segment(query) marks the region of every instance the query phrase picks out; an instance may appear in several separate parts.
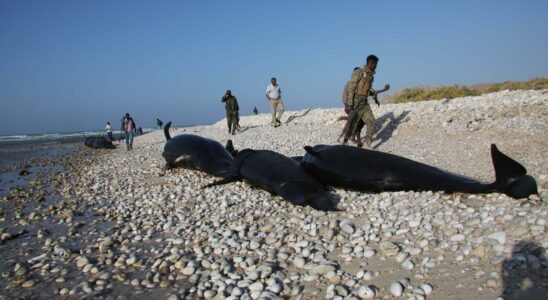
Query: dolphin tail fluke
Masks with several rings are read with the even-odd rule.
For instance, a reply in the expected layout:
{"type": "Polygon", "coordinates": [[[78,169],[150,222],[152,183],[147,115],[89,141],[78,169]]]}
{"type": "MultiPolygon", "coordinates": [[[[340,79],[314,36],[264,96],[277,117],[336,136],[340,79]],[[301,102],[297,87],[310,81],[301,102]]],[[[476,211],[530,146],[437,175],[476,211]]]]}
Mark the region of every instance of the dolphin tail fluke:
{"type": "Polygon", "coordinates": [[[169,131],[170,127],[172,122],[170,120],[164,127],[164,134],[166,138],[167,141],[168,139],[168,142],[171,138],[169,131]]]}
{"type": "Polygon", "coordinates": [[[538,194],[537,185],[535,180],[532,176],[526,175],[527,171],[524,166],[498,150],[495,144],[491,144],[491,154],[495,171],[496,178],[495,185],[501,187],[507,195],[517,199],[522,198],[526,198],[532,194],[538,194]]]}

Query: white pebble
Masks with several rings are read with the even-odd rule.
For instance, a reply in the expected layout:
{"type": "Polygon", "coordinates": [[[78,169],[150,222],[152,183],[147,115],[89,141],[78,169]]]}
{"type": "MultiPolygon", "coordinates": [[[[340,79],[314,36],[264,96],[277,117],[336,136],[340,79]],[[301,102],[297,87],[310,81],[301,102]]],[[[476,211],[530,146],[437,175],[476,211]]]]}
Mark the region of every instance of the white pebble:
{"type": "Polygon", "coordinates": [[[403,293],[404,288],[403,285],[399,282],[394,282],[390,287],[390,291],[392,295],[396,297],[400,297],[403,293]]]}
{"type": "Polygon", "coordinates": [[[426,283],[423,283],[420,287],[424,292],[424,294],[428,296],[429,295],[432,293],[433,288],[430,284],[426,283]]]}

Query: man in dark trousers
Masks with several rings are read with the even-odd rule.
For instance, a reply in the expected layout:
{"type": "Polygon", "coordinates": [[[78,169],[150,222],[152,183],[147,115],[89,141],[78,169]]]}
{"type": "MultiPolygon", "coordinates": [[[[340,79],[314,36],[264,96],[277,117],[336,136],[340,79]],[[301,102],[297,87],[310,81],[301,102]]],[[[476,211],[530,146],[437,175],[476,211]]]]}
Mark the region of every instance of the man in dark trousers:
{"type": "Polygon", "coordinates": [[[133,149],[133,139],[137,129],[134,121],[132,117],[130,117],[129,113],[126,113],[123,119],[122,120],[122,127],[124,134],[126,143],[126,147],[128,151],[133,149]]]}
{"type": "MultiPolygon", "coordinates": [[[[354,135],[359,134],[360,128],[360,120],[364,122],[367,127],[366,131],[365,142],[364,140],[365,147],[370,148],[373,140],[374,128],[374,116],[370,106],[367,100],[368,96],[372,96],[376,104],[380,106],[377,96],[378,92],[374,90],[372,86],[377,65],[379,59],[374,55],[369,55],[366,60],[366,65],[358,71],[353,73],[353,76],[348,85],[348,101],[351,101],[352,105],[352,112],[342,133],[341,136],[344,135],[343,144],[347,144],[348,140],[354,135]]],[[[386,84],[383,90],[388,90],[390,85],[386,84]]],[[[360,141],[358,147],[364,146],[360,141]]]]}
{"type": "Polygon", "coordinates": [[[239,108],[238,103],[236,98],[231,94],[231,90],[227,90],[224,96],[222,97],[221,101],[225,103],[226,114],[227,118],[228,132],[233,135],[235,135],[235,132],[238,128],[238,122],[239,114],[238,116],[239,108]]]}

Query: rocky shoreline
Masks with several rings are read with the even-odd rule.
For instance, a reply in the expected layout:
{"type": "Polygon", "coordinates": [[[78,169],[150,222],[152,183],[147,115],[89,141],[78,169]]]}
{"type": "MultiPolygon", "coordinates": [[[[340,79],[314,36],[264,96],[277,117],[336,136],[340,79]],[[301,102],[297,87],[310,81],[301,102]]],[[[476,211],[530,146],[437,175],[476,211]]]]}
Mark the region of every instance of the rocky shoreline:
{"type": "MultiPolygon", "coordinates": [[[[540,91],[505,91],[479,96],[440,101],[382,105],[373,109],[378,122],[373,149],[396,154],[485,181],[493,181],[494,175],[489,150],[490,143],[496,143],[500,150],[523,164],[538,183],[540,195],[518,200],[497,193],[481,195],[447,194],[436,192],[397,192],[373,194],[333,188],[332,194],[344,211],[324,213],[308,207],[296,207],[278,197],[240,182],[204,189],[214,178],[199,172],[179,169],[164,171],[161,153],[165,140],[162,132],[156,131],[136,138],[133,151],[127,152],[124,146],[112,151],[83,149],[77,155],[50,162],[62,166],[63,170],[35,178],[28,186],[15,189],[2,199],[1,222],[2,227],[0,296],[5,299],[70,297],[74,298],[181,299],[268,299],[279,298],[324,299],[498,299],[541,299],[548,290],[548,208],[546,204],[548,172],[548,90],[540,91]]],[[[337,120],[343,109],[314,109],[284,113],[282,127],[269,127],[269,115],[243,116],[240,122],[243,130],[234,136],[227,134],[226,119],[211,125],[172,130],[172,134],[193,133],[224,142],[231,138],[236,148],[270,149],[288,156],[304,155],[304,145],[335,144],[344,123],[337,120]]]]}

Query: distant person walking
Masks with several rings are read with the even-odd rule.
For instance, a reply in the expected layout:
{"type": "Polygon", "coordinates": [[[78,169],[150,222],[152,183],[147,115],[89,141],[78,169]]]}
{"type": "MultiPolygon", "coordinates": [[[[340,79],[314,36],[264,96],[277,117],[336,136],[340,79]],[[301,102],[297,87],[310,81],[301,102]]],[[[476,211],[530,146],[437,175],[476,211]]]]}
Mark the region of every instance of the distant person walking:
{"type": "Polygon", "coordinates": [[[256,107],[254,107],[253,112],[256,116],[258,113],[258,111],[256,107]]]}
{"type": "Polygon", "coordinates": [[[157,118],[156,120],[157,126],[158,124],[159,129],[162,129],[163,123],[160,119],[157,118]]]}
{"type": "Polygon", "coordinates": [[[133,149],[132,144],[133,146],[133,141],[134,135],[136,132],[136,125],[133,119],[133,118],[130,117],[129,113],[126,113],[125,116],[122,121],[124,134],[125,136],[126,147],[128,151],[133,149]]]}
{"type": "Polygon", "coordinates": [[[277,82],[276,77],[271,77],[271,83],[267,86],[265,95],[270,103],[272,118],[272,126],[277,127],[281,125],[281,121],[280,120],[282,115],[284,111],[284,105],[281,96],[281,89],[277,82]],[[276,115],[276,109],[278,109],[278,115],[276,115]]]}
{"type": "Polygon", "coordinates": [[[107,133],[107,136],[110,142],[113,142],[114,141],[112,127],[110,123],[111,122],[107,122],[105,129],[107,133]]]}
{"type": "MultiPolygon", "coordinates": [[[[367,100],[367,96],[372,96],[376,104],[380,106],[377,96],[378,92],[372,88],[377,65],[379,59],[374,55],[369,55],[366,60],[366,65],[361,69],[353,74],[352,78],[348,86],[348,101],[352,100],[353,105],[352,112],[340,136],[344,135],[343,144],[347,144],[349,138],[358,133],[360,129],[359,121],[362,120],[367,127],[367,129],[364,143],[367,148],[370,148],[373,140],[374,126],[374,116],[370,106],[367,100]]],[[[383,90],[388,90],[390,85],[386,84],[383,90]]],[[[358,143],[358,147],[362,147],[363,145],[360,140],[358,143]]]]}
{"type": "Polygon", "coordinates": [[[221,100],[225,105],[228,129],[229,134],[235,135],[235,131],[239,128],[238,122],[239,116],[239,109],[238,102],[235,96],[231,95],[231,90],[227,90],[225,94],[221,100]]]}

